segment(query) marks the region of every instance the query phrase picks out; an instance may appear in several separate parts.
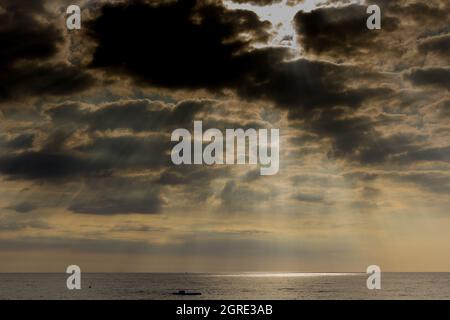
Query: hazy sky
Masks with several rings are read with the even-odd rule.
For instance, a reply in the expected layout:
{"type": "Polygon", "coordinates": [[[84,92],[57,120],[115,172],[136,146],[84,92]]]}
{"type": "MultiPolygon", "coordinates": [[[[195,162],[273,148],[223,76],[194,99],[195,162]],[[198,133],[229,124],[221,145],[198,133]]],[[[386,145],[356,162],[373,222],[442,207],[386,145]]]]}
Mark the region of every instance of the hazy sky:
{"type": "Polygon", "coordinates": [[[378,264],[383,271],[450,271],[450,36],[449,1],[367,1],[382,8],[382,30],[367,30],[365,1],[277,1],[265,0],[205,1],[78,1],[82,9],[82,30],[66,30],[65,8],[77,1],[0,0],[0,271],[64,271],[68,264],[77,264],[85,271],[364,271],[369,264],[378,264]],[[273,176],[260,176],[258,166],[174,166],[170,160],[170,133],[176,128],[193,129],[193,120],[202,120],[204,128],[279,128],[281,137],[280,172],[273,176]]]}

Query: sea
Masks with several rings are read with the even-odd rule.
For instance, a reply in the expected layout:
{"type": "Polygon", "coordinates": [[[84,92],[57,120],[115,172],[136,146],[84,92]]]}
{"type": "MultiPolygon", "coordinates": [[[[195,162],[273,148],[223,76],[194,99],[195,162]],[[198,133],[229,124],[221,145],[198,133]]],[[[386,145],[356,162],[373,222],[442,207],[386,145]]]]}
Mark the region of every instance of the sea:
{"type": "Polygon", "coordinates": [[[360,273],[223,273],[217,274],[193,273],[82,273],[81,278],[81,290],[68,290],[66,284],[68,274],[44,273],[2,273],[0,277],[0,299],[27,299],[52,300],[59,299],[118,300],[126,299],[171,300],[178,299],[251,300],[255,299],[270,300],[288,300],[343,299],[347,300],[356,299],[370,300],[391,299],[401,300],[416,299],[450,299],[450,273],[382,273],[381,278],[381,290],[367,290],[366,282],[368,275],[360,273]],[[194,296],[182,296],[172,294],[182,290],[202,294],[194,296]]]}

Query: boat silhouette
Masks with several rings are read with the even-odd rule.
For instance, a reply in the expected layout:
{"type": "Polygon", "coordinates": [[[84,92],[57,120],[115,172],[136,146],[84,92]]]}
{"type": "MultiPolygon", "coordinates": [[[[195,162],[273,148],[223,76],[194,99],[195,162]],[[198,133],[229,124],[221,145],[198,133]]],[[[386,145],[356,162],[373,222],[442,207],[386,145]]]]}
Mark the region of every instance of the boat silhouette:
{"type": "Polygon", "coordinates": [[[176,295],[185,295],[190,296],[201,295],[201,293],[199,292],[188,292],[184,290],[179,290],[178,292],[174,292],[171,294],[176,295]]]}

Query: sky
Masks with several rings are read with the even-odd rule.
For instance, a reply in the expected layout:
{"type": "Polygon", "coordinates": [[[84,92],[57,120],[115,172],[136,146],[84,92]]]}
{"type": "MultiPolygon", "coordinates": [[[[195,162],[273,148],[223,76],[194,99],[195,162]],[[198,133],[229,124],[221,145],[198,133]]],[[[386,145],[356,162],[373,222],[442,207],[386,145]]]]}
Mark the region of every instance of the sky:
{"type": "Polygon", "coordinates": [[[64,272],[68,265],[77,264],[84,271],[109,272],[229,272],[233,271],[364,272],[369,265],[379,265],[382,271],[450,271],[450,55],[450,5],[447,0],[407,1],[219,0],[81,1],[81,30],[66,30],[66,8],[75,1],[0,0],[0,272],[64,272]],[[258,165],[175,165],[170,162],[171,132],[177,128],[193,129],[193,120],[203,120],[203,128],[276,128],[280,130],[280,169],[277,175],[261,176],[258,165]],[[368,4],[379,4],[382,14],[382,30],[366,29],[368,4]]]}

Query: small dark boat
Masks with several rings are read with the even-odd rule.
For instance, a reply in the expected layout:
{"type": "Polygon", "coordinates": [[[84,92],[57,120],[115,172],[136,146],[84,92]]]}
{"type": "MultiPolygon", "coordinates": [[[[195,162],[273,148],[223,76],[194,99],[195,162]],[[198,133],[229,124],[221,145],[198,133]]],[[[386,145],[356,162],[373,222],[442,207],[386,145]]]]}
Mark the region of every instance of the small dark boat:
{"type": "Polygon", "coordinates": [[[201,295],[201,293],[199,292],[187,292],[184,290],[179,290],[178,292],[174,292],[171,294],[176,295],[181,295],[192,296],[201,295]]]}

